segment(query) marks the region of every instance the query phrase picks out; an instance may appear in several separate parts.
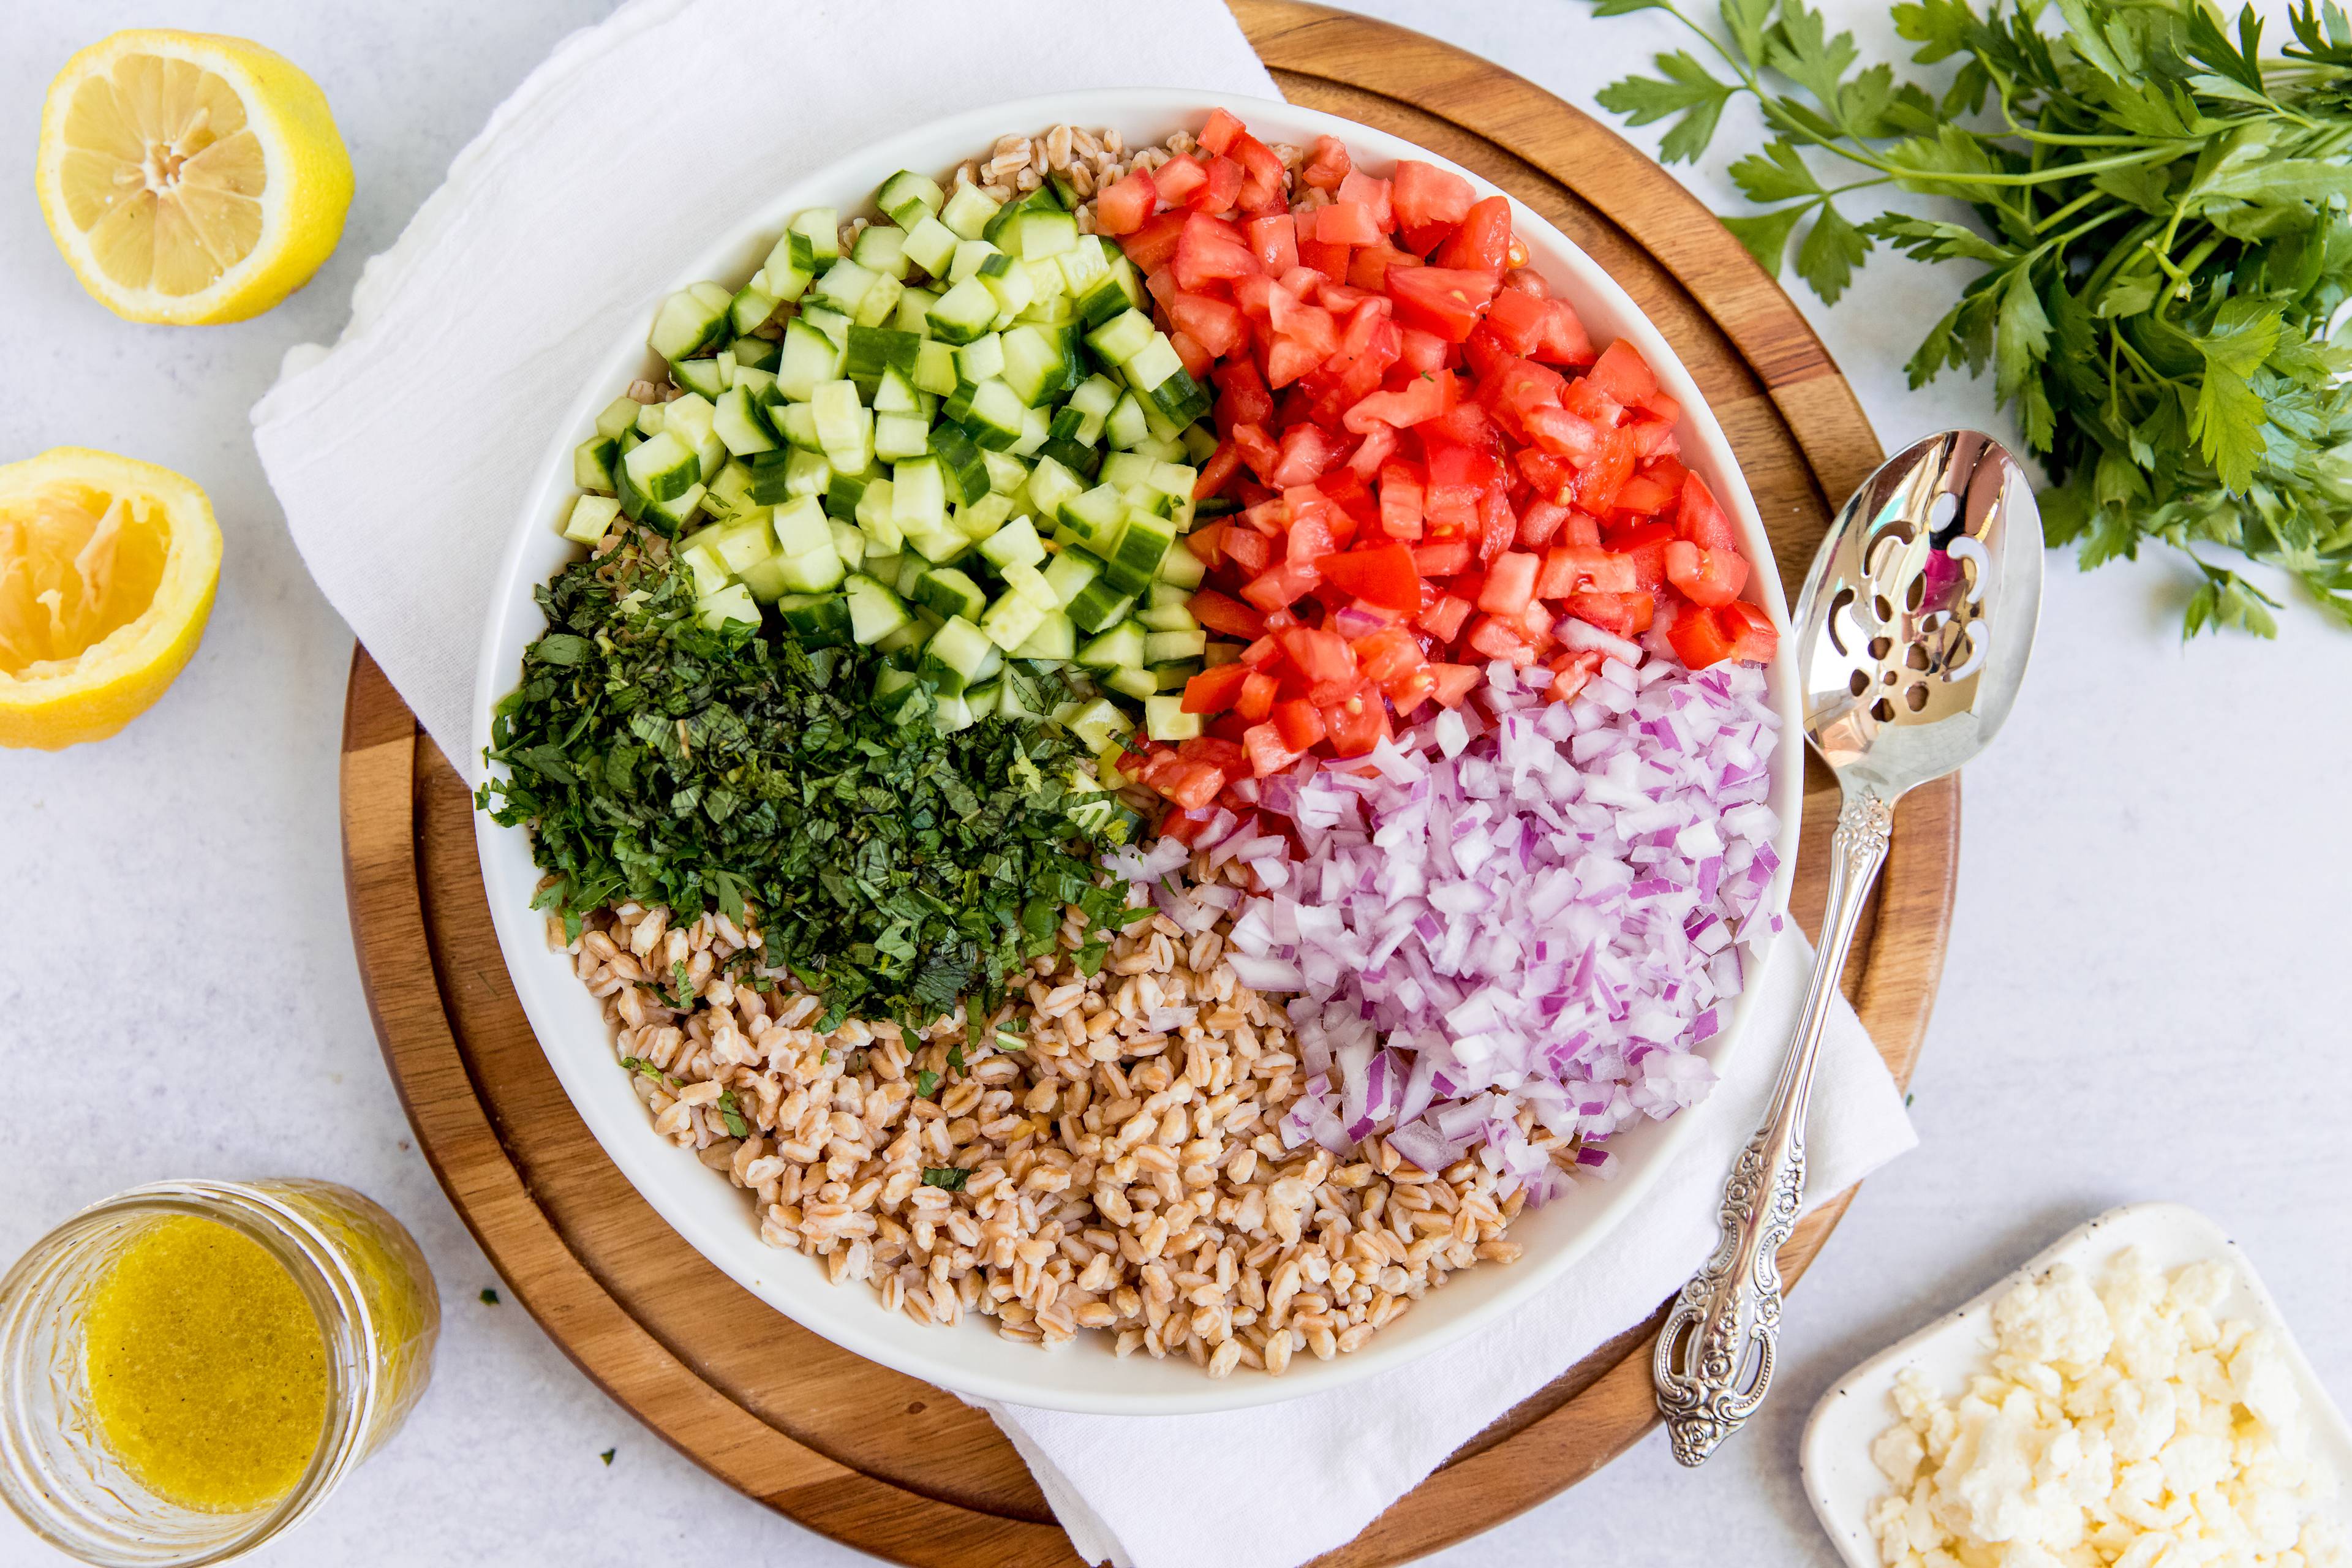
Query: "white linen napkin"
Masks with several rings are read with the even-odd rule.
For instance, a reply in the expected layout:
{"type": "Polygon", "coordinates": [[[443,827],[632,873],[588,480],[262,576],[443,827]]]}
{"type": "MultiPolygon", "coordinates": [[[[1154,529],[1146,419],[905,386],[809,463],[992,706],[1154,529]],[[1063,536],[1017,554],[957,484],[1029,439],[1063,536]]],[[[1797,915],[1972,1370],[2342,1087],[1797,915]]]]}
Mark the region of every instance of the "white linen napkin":
{"type": "MultiPolygon", "coordinates": [[[[469,777],[473,671],[490,584],[535,460],[607,343],[589,324],[641,311],[750,193],[771,191],[902,125],[1001,100],[1114,81],[1279,96],[1220,0],[1150,0],[1150,50],[1134,49],[1135,28],[1075,28],[1055,0],[992,0],[983,16],[962,0],[630,0],[604,23],[572,36],[499,108],[391,250],[368,262],[340,342],[289,351],[279,381],[252,411],[257,449],[307,565],[449,759],[469,777]],[[680,91],[728,59],[787,57],[804,63],[791,94],[680,91]],[[694,155],[631,161],[625,148],[692,147],[694,155]],[[593,216],[619,209],[632,215],[624,230],[593,216]],[[866,68],[887,41],[887,72],[866,68]]],[[[1768,965],[1757,1039],[1696,1115],[1706,1131],[1608,1240],[1542,1299],[1468,1342],[1352,1389],[1233,1415],[1154,1421],[993,1407],[1083,1555],[1135,1568],[1287,1568],[1349,1538],[1480,1428],[1672,1292],[1711,1247],[1721,1179],[1768,1096],[1773,1049],[1797,1012],[1808,953],[1794,933],[1768,965]],[[1277,1477],[1255,1460],[1272,1443],[1289,1458],[1277,1477]]],[[[1842,1003],[1825,1041],[1812,1121],[1812,1194],[1839,1191],[1915,1142],[1898,1096],[1858,1023],[1842,1003]]]]}
{"type": "Polygon", "coordinates": [[[540,455],[611,342],[605,323],[643,316],[730,216],[878,137],[988,103],[1108,85],[1181,87],[1267,99],[1280,94],[1221,0],[1158,0],[1127,5],[1117,26],[1084,25],[1088,13],[1055,0],[631,0],[603,23],[572,35],[498,108],[392,248],[367,262],[339,342],[290,349],[278,382],[251,412],[260,459],[308,568],[461,775],[479,772],[470,738],[475,664],[491,584],[540,455]],[[773,91],[694,90],[712,71],[749,58],[796,62],[773,91]]]}
{"type": "MultiPolygon", "coordinates": [[[[1692,1274],[1717,1244],[1717,1215],[1732,1159],[1759,1122],[1811,971],[1811,945],[1791,927],[1767,962],[1750,1035],[1709,1097],[1690,1112],[1702,1126],[1643,1200],[1595,1248],[1538,1298],[1474,1337],[1360,1384],[1276,1405],[1218,1415],[1161,1418],[1090,1416],[1014,1406],[986,1406],[1021,1453],[1082,1557],[1127,1568],[1290,1568],[1349,1541],[1453,1451],[1608,1338],[1646,1317],[1692,1274]]],[[[1833,1195],[1916,1143],[1899,1092],[1854,1014],[1840,1000],[1823,1038],[1810,1119],[1807,1208],[1833,1195]]]]}

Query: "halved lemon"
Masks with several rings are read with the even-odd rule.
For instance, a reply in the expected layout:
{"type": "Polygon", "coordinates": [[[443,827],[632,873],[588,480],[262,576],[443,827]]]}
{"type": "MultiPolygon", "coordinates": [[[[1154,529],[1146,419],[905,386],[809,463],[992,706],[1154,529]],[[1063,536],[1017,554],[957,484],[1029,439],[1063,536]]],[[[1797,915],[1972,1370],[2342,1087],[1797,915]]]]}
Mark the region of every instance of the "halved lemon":
{"type": "Polygon", "coordinates": [[[52,750],[110,736],[150,707],[178,675],[200,640],[218,581],[222,541],[208,499],[196,484],[162,467],[87,448],[60,447],[0,468],[0,745],[52,750]]]}
{"type": "Polygon", "coordinates": [[[273,307],[310,277],[337,244],[352,191],[351,164],[322,92],[299,68],[257,43],[228,37],[160,30],[116,32],[72,58],[52,84],[45,106],[37,174],[41,205],[53,237],[88,291],[119,315],[138,321],[191,324],[241,321],[273,307]]]}

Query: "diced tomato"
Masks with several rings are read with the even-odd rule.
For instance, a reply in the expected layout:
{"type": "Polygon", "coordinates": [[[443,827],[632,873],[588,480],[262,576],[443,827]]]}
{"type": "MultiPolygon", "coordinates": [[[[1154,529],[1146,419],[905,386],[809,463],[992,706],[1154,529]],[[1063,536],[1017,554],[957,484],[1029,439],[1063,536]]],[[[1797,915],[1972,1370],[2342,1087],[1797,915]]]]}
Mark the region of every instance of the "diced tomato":
{"type": "Polygon", "coordinates": [[[1458,707],[1484,674],[1475,666],[1444,663],[1435,663],[1428,667],[1435,684],[1433,695],[1441,705],[1449,709],[1458,707]]]}
{"type": "Polygon", "coordinates": [[[1363,677],[1384,686],[1403,672],[1421,667],[1424,663],[1419,642],[1408,629],[1392,626],[1380,628],[1356,639],[1353,646],[1363,677]]]}
{"type": "Polygon", "coordinates": [[[1553,661],[1554,679],[1546,694],[1552,702],[1573,699],[1597,672],[1605,656],[1599,651],[1590,650],[1564,655],[1553,661]]]}
{"type": "Polygon", "coordinates": [[[1506,267],[1512,240],[1509,199],[1496,195],[1474,203],[1454,232],[1430,258],[1433,266],[1444,268],[1459,268],[1487,273],[1497,282],[1506,267]]]}
{"type": "Polygon", "coordinates": [[[1355,250],[1350,257],[1348,281],[1351,286],[1374,290],[1384,290],[1390,268],[1399,267],[1416,267],[1422,265],[1420,258],[1401,250],[1383,240],[1355,250]]]}
{"type": "Polygon", "coordinates": [[[1185,290],[1198,292],[1218,281],[1246,276],[1260,270],[1258,260],[1232,226],[1204,214],[1193,214],[1185,218],[1172,258],[1174,279],[1185,290]]]}
{"type": "Polygon", "coordinates": [[[1370,245],[1383,240],[1384,231],[1376,226],[1370,210],[1361,204],[1342,199],[1319,208],[1314,214],[1316,240],[1323,244],[1352,247],[1370,245]]]}
{"type": "Polygon", "coordinates": [[[1169,263],[1175,252],[1179,237],[1192,215],[1181,208],[1172,208],[1155,216],[1150,216],[1121,240],[1122,250],[1129,261],[1147,274],[1169,263]]]}
{"type": "Polygon", "coordinates": [[[1244,132],[1244,121],[1220,106],[1213,110],[1196,136],[1196,141],[1213,153],[1223,154],[1228,152],[1235,138],[1244,132]]]}
{"type": "Polygon", "coordinates": [[[1543,562],[1543,570],[1536,584],[1536,593],[1548,599],[1559,599],[1577,592],[1625,593],[1638,586],[1633,563],[1624,556],[1594,547],[1563,546],[1551,550],[1543,562]]]}
{"type": "Polygon", "coordinates": [[[1185,370],[1196,379],[1206,377],[1216,357],[1188,332],[1178,329],[1168,332],[1169,339],[1185,370]]]}
{"type": "Polygon", "coordinates": [[[1455,343],[1466,341],[1496,289],[1495,278],[1481,272],[1433,266],[1391,270],[1387,284],[1401,324],[1423,328],[1455,343]]]}
{"type": "Polygon", "coordinates": [[[1692,472],[1684,480],[1675,526],[1680,536],[1703,549],[1736,552],[1737,539],[1727,514],[1716,500],[1704,480],[1692,472]]]}
{"type": "Polygon", "coordinates": [[[1242,743],[1247,757],[1249,772],[1255,777],[1263,778],[1282,771],[1296,763],[1303,753],[1303,749],[1285,746],[1277,728],[1270,722],[1254,723],[1244,734],[1242,743]]]}
{"type": "Polygon", "coordinates": [[[1471,624],[1465,640],[1469,647],[1490,659],[1502,659],[1523,669],[1535,661],[1535,650],[1514,626],[1492,616],[1482,616],[1471,624]]]}
{"type": "Polygon", "coordinates": [[[1661,395],[1654,373],[1629,342],[1620,339],[1601,353],[1586,377],[1595,387],[1622,405],[1647,407],[1661,395]]]}
{"type": "Polygon", "coordinates": [[[1347,411],[1342,423],[1349,431],[1366,433],[1377,424],[1394,428],[1409,427],[1439,417],[1449,411],[1457,383],[1451,375],[1423,374],[1413,377],[1402,390],[1374,392],[1363,397],[1347,411]]]}
{"type": "Polygon", "coordinates": [[[1229,432],[1229,437],[1242,455],[1243,460],[1263,481],[1279,461],[1279,447],[1261,425],[1255,423],[1236,423],[1229,432]]]}
{"type": "Polygon", "coordinates": [[[1296,222],[1291,214],[1283,212],[1249,219],[1244,227],[1249,247],[1266,272],[1278,276],[1298,265],[1296,222]]]}
{"type": "Polygon", "coordinates": [[[1706,550],[1679,538],[1665,546],[1664,558],[1668,580],[1692,602],[1708,608],[1727,605],[1734,600],[1747,581],[1749,567],[1744,559],[1729,549],[1706,550]]]}
{"type": "Polygon", "coordinates": [[[1208,173],[1202,163],[1192,156],[1174,155],[1154,171],[1153,182],[1161,199],[1171,205],[1185,205],[1192,194],[1208,182],[1208,173]]]}
{"type": "Polygon", "coordinates": [[[1450,643],[1458,637],[1473,608],[1469,599],[1448,593],[1440,595],[1421,612],[1415,622],[1441,641],[1450,643]]]}
{"type": "Polygon", "coordinates": [[[1238,424],[1264,425],[1275,414],[1275,403],[1255,364],[1245,358],[1223,363],[1212,372],[1212,379],[1221,393],[1216,408],[1219,427],[1230,436],[1238,424]]]}
{"type": "Polygon", "coordinates": [[[1177,808],[1166,813],[1160,826],[1160,837],[1190,846],[1214,818],[1214,813],[1205,809],[1196,812],[1177,808]]]}
{"type": "Polygon", "coordinates": [[[1554,500],[1538,497],[1519,509],[1519,527],[1516,542],[1531,550],[1541,549],[1554,539],[1570,518],[1575,515],[1569,508],[1554,500]]]}
{"type": "MultiPolygon", "coordinates": [[[[1169,316],[1176,329],[1190,335],[1213,356],[1221,359],[1245,346],[1248,336],[1247,322],[1240,310],[1229,302],[1205,294],[1178,292],[1168,304],[1169,316]]],[[[1207,375],[1209,368],[1204,366],[1196,375],[1207,375]]]]}
{"type": "Polygon", "coordinates": [[[1449,578],[1460,573],[1470,564],[1474,547],[1467,539],[1426,542],[1413,547],[1412,552],[1416,569],[1424,578],[1436,579],[1449,578]]]}
{"type": "Polygon", "coordinates": [[[1185,205],[1203,213],[1222,214],[1233,209],[1240,196],[1245,174],[1240,163],[1221,155],[1213,155],[1206,163],[1207,178],[1202,186],[1192,194],[1185,205]]]}
{"type": "Polygon", "coordinates": [[[1642,516],[1654,515],[1677,500],[1677,492],[1646,472],[1637,472],[1620,488],[1616,499],[1616,510],[1642,516]]]}
{"type": "Polygon", "coordinates": [[[1379,424],[1366,435],[1348,463],[1349,469],[1360,479],[1367,479],[1381,469],[1397,448],[1399,438],[1393,427],[1379,424]]]}
{"type": "Polygon", "coordinates": [[[1188,679],[1183,690],[1181,712],[1211,715],[1233,707],[1244,680],[1255,672],[1247,666],[1237,662],[1207,668],[1188,679]]]}
{"type": "MultiPolygon", "coordinates": [[[[1223,563],[1223,542],[1233,525],[1223,520],[1201,524],[1181,538],[1184,547],[1207,568],[1213,569],[1223,563]]],[[[1219,449],[1221,454],[1231,449],[1229,445],[1219,449]]]]}
{"type": "Polygon", "coordinates": [[[1676,616],[1667,634],[1670,644],[1686,667],[1695,670],[1706,668],[1731,655],[1735,645],[1732,639],[1725,635],[1718,617],[1703,610],[1690,609],[1676,616]]]}
{"type": "Polygon", "coordinates": [[[1499,480],[1489,485],[1479,499],[1477,515],[1479,532],[1478,553],[1481,563],[1490,564],[1496,562],[1516,538],[1518,529],[1517,518],[1508,502],[1507,493],[1499,480]]]}
{"type": "Polygon", "coordinates": [[[1096,226],[1098,232],[1113,236],[1131,235],[1140,228],[1152,213],[1159,197],[1150,172],[1139,167],[1098,191],[1096,200],[1096,226]]]}
{"type": "Polygon", "coordinates": [[[1276,679],[1265,671],[1244,667],[1245,673],[1232,706],[1244,719],[1253,723],[1265,720],[1271,712],[1277,688],[1276,679]]]}
{"type": "Polygon", "coordinates": [[[1504,288],[1496,292],[1486,320],[1503,344],[1513,355],[1532,356],[1543,345],[1551,317],[1549,302],[1517,288],[1504,288]]]}
{"type": "Polygon", "coordinates": [[[1255,668],[1260,668],[1278,666],[1283,657],[1279,645],[1270,631],[1251,643],[1242,653],[1239,662],[1255,668]]]}
{"type": "Polygon", "coordinates": [[[1718,630],[1733,643],[1728,657],[1739,661],[1769,663],[1777,648],[1779,633],[1763,609],[1744,600],[1736,600],[1715,610],[1718,630]]]}
{"type": "Polygon", "coordinates": [[[1392,538],[1409,541],[1420,539],[1423,530],[1421,478],[1411,466],[1401,462],[1389,462],[1380,469],[1379,504],[1381,528],[1392,538]]]}
{"type": "Polygon", "coordinates": [[[1286,489],[1310,483],[1339,458],[1342,442],[1317,425],[1302,423],[1291,425],[1281,438],[1279,462],[1266,478],[1268,483],[1286,489]]]}
{"type": "Polygon", "coordinates": [[[1505,288],[1529,294],[1537,300],[1548,300],[1552,297],[1549,281],[1539,273],[1522,266],[1514,266],[1504,277],[1503,283],[1505,288]]]}
{"type": "Polygon", "coordinates": [[[1609,549],[1631,563],[1636,586],[1654,595],[1666,584],[1664,547],[1677,538],[1673,526],[1661,522],[1651,522],[1611,532],[1609,549]]]}
{"type": "Polygon", "coordinates": [[[1178,762],[1163,781],[1156,782],[1154,786],[1178,805],[1189,810],[1207,808],[1225,785],[1227,775],[1222,769],[1206,763],[1178,762]]]}
{"type": "Polygon", "coordinates": [[[1408,719],[1437,689],[1436,678],[1426,664],[1417,662],[1413,667],[1402,672],[1382,685],[1382,689],[1398,714],[1408,719]]]}
{"type": "Polygon", "coordinates": [[[1280,159],[1265,144],[1246,132],[1237,135],[1224,152],[1243,166],[1246,178],[1236,205],[1244,211],[1253,213],[1280,213],[1286,171],[1280,159]]]}
{"type": "Polygon", "coordinates": [[[1261,609],[1269,612],[1284,608],[1311,592],[1320,580],[1311,566],[1299,566],[1286,561],[1274,565],[1251,579],[1241,590],[1242,597],[1261,609]]]}
{"type": "Polygon", "coordinates": [[[1301,264],[1333,281],[1344,282],[1348,275],[1349,250],[1344,244],[1316,239],[1311,240],[1302,236],[1298,244],[1301,264]]]}
{"type": "Polygon", "coordinates": [[[1616,493],[1632,473],[1637,457],[1629,432],[1621,427],[1602,432],[1598,449],[1579,472],[1576,502],[1580,509],[1594,515],[1604,515],[1614,508],[1616,493]]]}
{"type": "Polygon", "coordinates": [[[1223,542],[1223,554],[1243,573],[1254,575],[1265,571],[1272,558],[1272,545],[1268,536],[1252,529],[1244,528],[1230,530],[1223,542]]]}
{"type": "Polygon", "coordinates": [[[1276,703],[1270,718],[1283,744],[1295,752],[1302,753],[1326,737],[1326,726],[1320,711],[1307,699],[1288,699],[1276,703]]]}
{"type": "Polygon", "coordinates": [[[1333,753],[1342,758],[1361,755],[1372,751],[1381,738],[1391,732],[1386,706],[1377,694],[1360,690],[1321,708],[1333,753]]]}
{"type": "Polygon", "coordinates": [[[1352,166],[1350,157],[1345,145],[1339,138],[1322,134],[1317,138],[1300,172],[1300,182],[1311,187],[1329,191],[1337,190],[1352,166]]]}
{"type": "Polygon", "coordinates": [[[1178,743],[1176,753],[1180,761],[1202,763],[1235,776],[1245,763],[1240,745],[1234,741],[1213,737],[1195,737],[1178,743]]]}
{"type": "Polygon", "coordinates": [[[1543,344],[1530,356],[1547,363],[1573,365],[1593,364],[1596,356],[1580,315],[1566,301],[1555,300],[1549,302],[1548,320],[1543,344]]]}
{"type": "Polygon", "coordinates": [[[1413,374],[1436,374],[1445,370],[1449,342],[1437,334],[1400,323],[1400,367],[1413,374]]]}
{"type": "Polygon", "coordinates": [[[1264,634],[1264,618],[1249,606],[1217,590],[1203,588],[1195,591],[1188,602],[1189,612],[1205,629],[1228,637],[1253,639],[1264,634]]]}
{"type": "Polygon", "coordinates": [[[1479,609],[1496,616],[1508,616],[1521,615],[1536,594],[1538,572],[1541,563],[1533,553],[1507,550],[1498,554],[1487,567],[1486,578],[1476,602],[1479,609]]]}
{"type": "Polygon", "coordinates": [[[1396,226],[1407,231],[1442,226],[1449,229],[1462,222],[1471,208],[1475,195],[1466,179],[1422,160],[1399,160],[1392,175],[1391,206],[1396,226]]]}
{"type": "Polygon", "coordinates": [[[1562,605],[1567,614],[1620,637],[1630,637],[1647,627],[1653,608],[1649,595],[1639,593],[1587,592],[1570,593],[1562,605]]]}
{"type": "Polygon", "coordinates": [[[1218,447],[1202,470],[1192,493],[1195,500],[1209,499],[1218,494],[1227,484],[1240,466],[1241,455],[1237,447],[1228,439],[1218,447]]]}
{"type": "Polygon", "coordinates": [[[1335,632],[1302,626],[1285,630],[1276,637],[1285,655],[1306,679],[1312,682],[1354,679],[1358,672],[1356,656],[1348,642],[1335,632]]]}
{"type": "Polygon", "coordinates": [[[1415,568],[1412,552],[1402,543],[1389,542],[1322,557],[1318,564],[1325,580],[1343,591],[1363,600],[1407,614],[1419,609],[1422,599],[1422,579],[1415,568]]]}

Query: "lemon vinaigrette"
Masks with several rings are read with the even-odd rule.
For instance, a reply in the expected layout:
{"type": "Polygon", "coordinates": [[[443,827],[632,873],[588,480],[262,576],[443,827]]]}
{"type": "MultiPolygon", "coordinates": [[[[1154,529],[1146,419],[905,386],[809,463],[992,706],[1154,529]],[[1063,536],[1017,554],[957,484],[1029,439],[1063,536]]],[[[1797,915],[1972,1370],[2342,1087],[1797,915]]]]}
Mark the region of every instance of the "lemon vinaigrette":
{"type": "Polygon", "coordinates": [[[86,1210],[47,1237],[0,1282],[0,1494],[40,1535],[87,1562],[112,1568],[183,1568],[229,1559],[289,1529],[396,1429],[427,1383],[439,1312],[425,1263],[399,1222],[357,1193],[320,1182],[272,1181],[244,1184],[185,1182],[139,1188],[86,1210]]]}

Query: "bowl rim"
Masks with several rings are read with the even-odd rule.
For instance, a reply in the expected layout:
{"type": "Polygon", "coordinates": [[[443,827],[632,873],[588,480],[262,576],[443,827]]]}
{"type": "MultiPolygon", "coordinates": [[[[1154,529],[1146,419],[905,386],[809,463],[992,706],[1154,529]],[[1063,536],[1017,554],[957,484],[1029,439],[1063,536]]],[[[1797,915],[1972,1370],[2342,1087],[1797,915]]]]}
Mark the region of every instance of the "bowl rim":
{"type": "MultiPolygon", "coordinates": [[[[704,1213],[686,1184],[726,1180],[651,1132],[643,1106],[607,1055],[557,1050],[534,997],[550,965],[542,915],[528,906],[537,872],[525,827],[502,828],[475,811],[476,848],[500,951],[526,1018],[574,1110],[635,1190],[693,1248],[765,1304],[855,1354],[971,1399],[1087,1414],[1171,1415],[1236,1410],[1329,1391],[1409,1364],[1504,1317],[1562,1275],[1615,1229],[1685,1148],[1700,1120],[1690,1111],[1627,1131],[1646,1136],[1614,1182],[1578,1184],[1606,1194],[1580,1229],[1539,1259],[1525,1255],[1487,1298],[1406,1335],[1385,1330],[1362,1349],[1328,1363],[1294,1360],[1290,1376],[1197,1379],[1198,1387],[1170,1392],[1125,1387],[1115,1374],[1080,1385],[1041,1384],[959,1359],[975,1326],[921,1330],[937,1350],[883,1333],[895,1319],[860,1290],[854,1310],[835,1311],[819,1292],[834,1292],[814,1258],[762,1243],[750,1194],[721,1188],[740,1202],[728,1224],[704,1213]],[[518,843],[530,880],[509,869],[518,843]]],[[[954,166],[940,149],[984,149],[1010,126],[1115,125],[1145,120],[1190,126],[1221,105],[1249,120],[1337,136],[1377,164],[1416,156],[1463,176],[1479,196],[1503,195],[1546,276],[1605,306],[1612,338],[1630,338],[1683,411],[1675,433],[1736,524],[1766,612],[1785,633],[1789,614],[1768,537],[1728,437],[1661,330],[1592,257],[1511,192],[1402,136],[1282,100],[1182,89],[1108,87],[1028,97],[948,115],[869,142],[792,181],[719,233],[667,287],[739,273],[749,242],[772,237],[802,207],[834,204],[851,214],[892,169],[954,166]]],[[[494,705],[513,687],[520,647],[544,627],[524,563],[572,495],[571,455],[599,411],[652,360],[635,312],[557,427],[537,466],[496,576],[478,658],[468,768],[476,784],[504,771],[485,761],[494,705]]],[[[1784,921],[1801,820],[1803,752],[1790,640],[1785,634],[1767,672],[1769,696],[1782,722],[1768,799],[1780,818],[1777,866],[1756,917],[1767,927],[1747,943],[1745,984],[1724,1027],[1700,1049],[1720,1075],[1740,1043],[1786,932],[1766,916],[1784,921]]],[[[1014,1347],[1044,1366],[1070,1353],[1014,1347]]],[[[567,960],[562,984],[578,987],[567,960]]]]}

